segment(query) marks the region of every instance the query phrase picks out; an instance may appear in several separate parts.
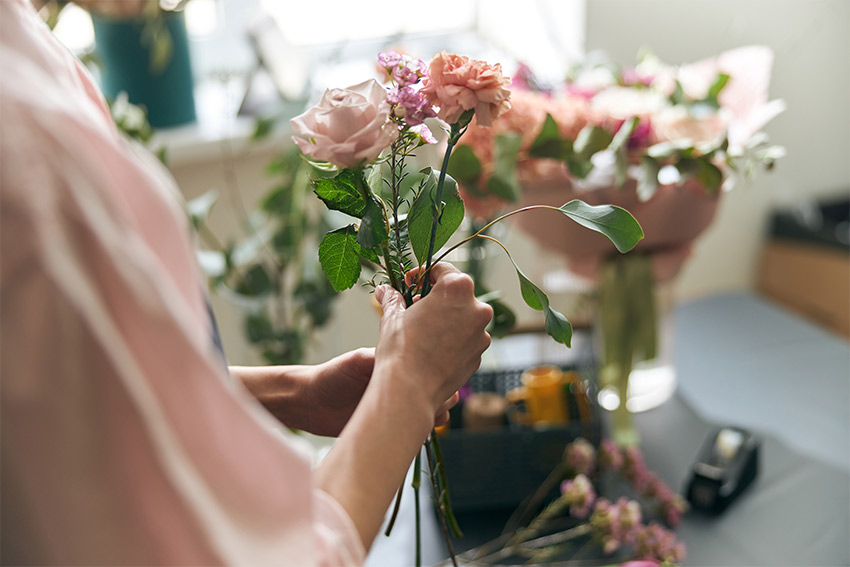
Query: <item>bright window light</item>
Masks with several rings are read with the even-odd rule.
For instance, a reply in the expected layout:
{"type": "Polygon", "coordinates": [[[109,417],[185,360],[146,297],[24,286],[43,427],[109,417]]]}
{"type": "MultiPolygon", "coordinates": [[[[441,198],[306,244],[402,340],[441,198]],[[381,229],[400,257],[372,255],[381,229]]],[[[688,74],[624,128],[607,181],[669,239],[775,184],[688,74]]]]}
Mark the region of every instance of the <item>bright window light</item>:
{"type": "Polygon", "coordinates": [[[211,36],[218,30],[219,22],[219,17],[218,6],[216,0],[192,0],[185,5],[185,17],[188,34],[194,38],[199,39],[211,36]]]}
{"type": "Polygon", "coordinates": [[[68,49],[74,53],[81,53],[89,50],[94,44],[94,31],[90,15],[84,10],[73,4],[68,4],[62,12],[57,24],[53,31],[55,35],[68,49]]]}
{"type": "Polygon", "coordinates": [[[289,42],[298,45],[326,44],[349,40],[358,40],[403,34],[472,29],[476,21],[476,0],[430,0],[426,5],[419,3],[390,3],[380,0],[362,0],[355,2],[348,0],[326,0],[322,2],[282,2],[278,0],[261,0],[261,5],[276,22],[289,42]]]}

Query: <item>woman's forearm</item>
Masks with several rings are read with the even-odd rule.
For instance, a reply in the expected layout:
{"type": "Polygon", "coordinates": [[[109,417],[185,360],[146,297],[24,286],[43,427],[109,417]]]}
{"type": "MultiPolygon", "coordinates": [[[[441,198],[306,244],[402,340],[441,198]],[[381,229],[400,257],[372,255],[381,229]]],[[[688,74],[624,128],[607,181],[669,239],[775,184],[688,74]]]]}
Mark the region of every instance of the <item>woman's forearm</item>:
{"type": "Polygon", "coordinates": [[[409,466],[432,428],[434,411],[426,397],[407,380],[396,380],[373,377],[373,382],[367,390],[359,406],[332,449],[315,471],[314,480],[316,487],[328,493],[339,502],[348,513],[356,527],[365,547],[369,549],[381,526],[386,512],[398,487],[402,485],[409,466]]]}
{"type": "Polygon", "coordinates": [[[313,367],[304,365],[294,365],[290,366],[269,366],[255,367],[231,366],[230,371],[267,410],[286,426],[307,431],[310,430],[310,412],[305,401],[305,397],[313,367]]]}

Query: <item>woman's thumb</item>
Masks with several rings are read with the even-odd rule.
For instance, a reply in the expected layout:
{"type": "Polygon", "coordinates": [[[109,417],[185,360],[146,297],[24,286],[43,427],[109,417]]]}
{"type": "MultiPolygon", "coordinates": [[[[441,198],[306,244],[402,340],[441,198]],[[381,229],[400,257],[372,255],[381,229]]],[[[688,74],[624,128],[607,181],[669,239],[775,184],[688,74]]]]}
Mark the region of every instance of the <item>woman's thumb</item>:
{"type": "Polygon", "coordinates": [[[384,317],[404,310],[405,304],[403,297],[399,292],[388,285],[381,285],[376,288],[375,293],[375,298],[382,310],[384,317]]]}

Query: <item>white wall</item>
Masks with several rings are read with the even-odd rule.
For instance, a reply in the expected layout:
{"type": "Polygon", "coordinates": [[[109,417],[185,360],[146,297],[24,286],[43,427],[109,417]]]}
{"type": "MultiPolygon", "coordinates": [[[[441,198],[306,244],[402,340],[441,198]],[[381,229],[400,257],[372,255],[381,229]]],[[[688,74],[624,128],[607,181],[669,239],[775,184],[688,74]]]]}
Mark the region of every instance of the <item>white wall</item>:
{"type": "Polygon", "coordinates": [[[770,97],[785,99],[788,109],[766,128],[773,142],[785,146],[788,152],[772,174],[764,175],[749,187],[739,187],[725,195],[715,222],[698,243],[693,257],[679,279],[679,293],[685,297],[725,290],[749,289],[753,287],[759,251],[770,210],[803,199],[847,195],[850,190],[850,15],[850,2],[843,0],[587,0],[586,49],[603,49],[620,64],[632,63],[639,48],[646,46],[669,63],[684,63],[717,54],[729,48],[760,43],[773,49],[775,57],[770,97]]]}

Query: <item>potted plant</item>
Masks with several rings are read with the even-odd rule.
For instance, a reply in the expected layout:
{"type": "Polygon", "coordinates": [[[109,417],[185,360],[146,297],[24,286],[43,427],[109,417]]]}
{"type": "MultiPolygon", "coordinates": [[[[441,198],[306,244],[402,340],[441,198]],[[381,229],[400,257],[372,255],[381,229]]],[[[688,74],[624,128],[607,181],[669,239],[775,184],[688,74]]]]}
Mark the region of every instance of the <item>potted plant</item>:
{"type": "Polygon", "coordinates": [[[146,108],[150,124],[156,128],[176,126],[192,122],[196,119],[193,88],[194,86],[183,6],[189,0],[181,0],[167,4],[158,0],[49,0],[41,2],[49,23],[56,20],[62,9],[71,2],[89,12],[93,22],[101,88],[106,98],[115,99],[120,92],[127,92],[130,102],[146,108]]]}

